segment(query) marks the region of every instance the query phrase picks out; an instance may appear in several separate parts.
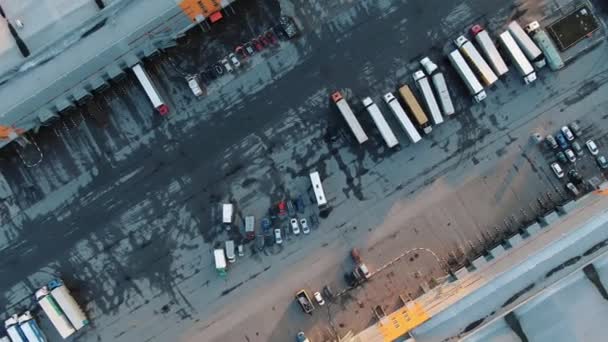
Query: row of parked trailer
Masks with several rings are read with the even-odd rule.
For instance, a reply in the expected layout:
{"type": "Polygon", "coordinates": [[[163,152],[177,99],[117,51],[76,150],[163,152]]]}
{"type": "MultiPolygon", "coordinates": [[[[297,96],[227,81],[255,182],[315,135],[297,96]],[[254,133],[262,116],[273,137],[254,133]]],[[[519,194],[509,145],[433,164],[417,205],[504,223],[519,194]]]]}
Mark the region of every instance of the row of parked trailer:
{"type": "MultiPolygon", "coordinates": [[[[50,282],[45,286],[36,291],[35,298],[38,303],[48,317],[59,333],[64,339],[72,335],[89,324],[88,319],[63,282],[57,279],[50,282]]],[[[27,311],[21,315],[14,314],[5,321],[5,326],[8,337],[0,337],[0,342],[8,341],[17,342],[43,342],[48,340],[29,311],[27,311]]]]}
{"type": "MultiPolygon", "coordinates": [[[[456,113],[444,75],[430,58],[426,57],[419,61],[423,69],[413,72],[413,79],[420,93],[424,104],[424,109],[407,83],[399,88],[399,94],[409,112],[413,121],[408,116],[396,97],[390,92],[382,96],[413,144],[423,139],[420,133],[428,134],[432,131],[431,120],[434,125],[442,124],[445,117],[456,113]]],[[[479,25],[473,25],[471,32],[482,53],[480,53],[476,46],[463,35],[453,40],[457,48],[448,54],[449,60],[463,81],[476,102],[482,102],[487,96],[485,89],[495,83],[499,78],[507,73],[509,69],[498,48],[488,32],[479,25]]],[[[535,68],[539,69],[548,64],[552,70],[560,69],[565,65],[555,46],[547,34],[536,21],[526,26],[526,32],[516,21],[508,24],[508,29],[499,35],[499,40],[504,51],[523,78],[524,83],[528,84],[536,80],[535,68]]],[[[397,146],[399,142],[378,107],[369,96],[361,100],[387,146],[391,148],[397,146]]],[[[339,91],[332,94],[332,99],[360,145],[368,140],[368,136],[356,117],[347,101],[339,91]]]]}

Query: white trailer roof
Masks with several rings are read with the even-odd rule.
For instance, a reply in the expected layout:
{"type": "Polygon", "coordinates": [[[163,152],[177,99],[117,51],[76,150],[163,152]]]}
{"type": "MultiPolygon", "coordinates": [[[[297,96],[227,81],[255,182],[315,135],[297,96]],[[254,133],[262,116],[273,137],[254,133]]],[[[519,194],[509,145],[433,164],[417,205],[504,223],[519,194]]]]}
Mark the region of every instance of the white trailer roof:
{"type": "Polygon", "coordinates": [[[336,102],[336,104],[340,112],[358,141],[360,145],[361,144],[367,141],[368,137],[357,119],[351,109],[346,100],[343,98],[336,102]]]}
{"type": "Polygon", "coordinates": [[[164,103],[160,97],[158,92],[150,79],[148,75],[140,64],[138,63],[131,68],[142,86],[145,92],[155,108],[161,107],[164,103]]]}
{"type": "Polygon", "coordinates": [[[381,134],[387,146],[390,148],[394,147],[399,144],[397,139],[392,130],[377,106],[369,96],[363,100],[363,103],[374,122],[381,134]]]}
{"type": "Polygon", "coordinates": [[[524,77],[535,71],[532,66],[522,51],[517,44],[512,36],[509,31],[505,31],[500,35],[500,39],[502,43],[505,47],[512,61],[520,72],[524,77]]]}
{"type": "Polygon", "coordinates": [[[401,126],[408,136],[413,143],[415,143],[421,140],[421,136],[405,112],[403,108],[391,92],[384,95],[384,99],[391,109],[394,115],[397,119],[401,126]]]}
{"type": "Polygon", "coordinates": [[[483,91],[483,87],[473,72],[464,59],[459,50],[454,50],[449,54],[450,60],[467,86],[470,92],[474,95],[479,93],[483,91]]]}
{"type": "Polygon", "coordinates": [[[504,60],[498,51],[494,43],[486,30],[484,30],[476,34],[475,38],[489,62],[492,67],[494,71],[498,76],[502,76],[508,72],[508,68],[504,60]]]}
{"type": "Polygon", "coordinates": [[[438,104],[436,100],[428,79],[422,70],[417,70],[414,74],[414,78],[419,88],[422,93],[428,110],[431,116],[432,121],[436,125],[443,123],[443,118],[438,104]]]}
{"type": "Polygon", "coordinates": [[[509,31],[517,43],[522,49],[527,58],[533,61],[542,54],[541,50],[538,47],[526,33],[522,28],[516,21],[512,21],[508,26],[509,31]]]}

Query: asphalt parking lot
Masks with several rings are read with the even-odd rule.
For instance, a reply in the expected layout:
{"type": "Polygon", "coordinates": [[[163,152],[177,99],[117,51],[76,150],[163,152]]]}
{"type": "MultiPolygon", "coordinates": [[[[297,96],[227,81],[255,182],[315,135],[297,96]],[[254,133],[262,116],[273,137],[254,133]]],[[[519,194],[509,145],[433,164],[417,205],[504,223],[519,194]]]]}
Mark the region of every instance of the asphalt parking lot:
{"type": "MultiPolygon", "coordinates": [[[[396,306],[399,294],[413,297],[445,273],[426,253],[399,260],[321,315],[304,316],[292,297],[302,287],[314,292],[329,283],[334,289],[346,288],[342,274],[353,267],[347,251],[358,246],[372,269],[380,267],[411,248],[429,248],[447,263],[457,263],[499,240],[502,235],[570,197],[548,166],[555,156],[529,139],[533,132],[548,134],[574,119],[580,120],[585,138],[594,138],[601,150],[608,147],[606,124],[606,44],[598,46],[558,73],[539,72],[539,82],[527,88],[512,74],[490,90],[488,101],[475,107],[438,49],[478,18],[489,21],[507,20],[516,10],[510,1],[463,1],[459,4],[408,2],[278,2],[269,0],[234,5],[235,15],[207,32],[191,31],[179,46],[146,62],[146,67],[167,98],[173,113],[168,119],[158,118],[132,74],[29,138],[41,149],[18,149],[2,151],[3,198],[0,262],[0,304],[5,311],[30,307],[41,317],[31,300],[32,291],[55,275],[63,277],[92,320],[92,329],[82,332],[78,340],[157,341],[184,339],[218,341],[287,341],[300,329],[309,332],[313,340],[366,327],[374,320],[370,307],[381,304],[387,312],[396,306]],[[409,80],[417,59],[427,52],[436,58],[453,88],[459,112],[416,146],[409,143],[403,132],[396,132],[401,145],[395,152],[387,150],[376,132],[364,148],[356,145],[328,97],[337,88],[346,93],[366,129],[374,127],[356,99],[371,95],[378,104],[382,94],[409,80]],[[233,200],[241,216],[253,214],[258,220],[280,200],[308,192],[308,173],[314,169],[321,173],[332,210],[322,216],[309,204],[305,216],[320,216],[310,235],[288,236],[282,247],[274,246],[260,253],[247,244],[246,257],[233,264],[226,279],[218,279],[213,268],[212,247],[230,237],[219,223],[219,203],[233,200]],[[183,76],[204,70],[242,43],[273,26],[280,13],[293,15],[303,31],[301,36],[255,56],[238,72],[207,83],[207,96],[194,99],[183,76]]],[[[602,177],[589,155],[576,164],[585,178],[602,177]]],[[[40,322],[52,341],[58,339],[45,319],[40,322]]],[[[275,224],[285,229],[287,219],[275,224]]]]}

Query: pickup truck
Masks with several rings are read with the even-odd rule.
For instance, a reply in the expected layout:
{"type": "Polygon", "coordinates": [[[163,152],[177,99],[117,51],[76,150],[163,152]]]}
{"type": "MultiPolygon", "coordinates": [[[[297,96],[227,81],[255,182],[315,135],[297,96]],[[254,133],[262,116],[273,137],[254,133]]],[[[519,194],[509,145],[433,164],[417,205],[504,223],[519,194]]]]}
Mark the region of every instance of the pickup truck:
{"type": "Polygon", "coordinates": [[[312,302],[309,296],[303,288],[302,290],[298,291],[295,296],[297,301],[302,308],[305,313],[310,314],[311,314],[314,309],[313,303],[312,302]]]}

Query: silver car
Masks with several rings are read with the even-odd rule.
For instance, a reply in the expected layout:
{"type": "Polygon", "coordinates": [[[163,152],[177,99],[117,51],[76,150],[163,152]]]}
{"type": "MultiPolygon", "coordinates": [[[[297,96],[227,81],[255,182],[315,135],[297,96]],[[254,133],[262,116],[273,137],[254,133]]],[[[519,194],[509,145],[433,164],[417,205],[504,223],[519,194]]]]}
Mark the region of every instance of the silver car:
{"type": "Polygon", "coordinates": [[[307,234],[306,235],[310,233],[310,228],[307,222],[306,218],[301,218],[300,221],[300,226],[301,224],[303,234],[307,234]]]}
{"type": "Polygon", "coordinates": [[[275,240],[276,244],[282,244],[283,242],[282,238],[281,229],[279,228],[275,228],[277,229],[274,229],[275,240]]]}

